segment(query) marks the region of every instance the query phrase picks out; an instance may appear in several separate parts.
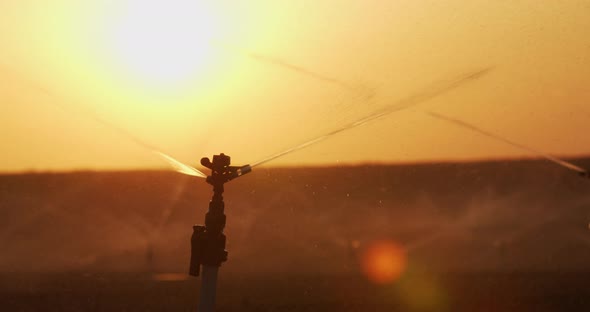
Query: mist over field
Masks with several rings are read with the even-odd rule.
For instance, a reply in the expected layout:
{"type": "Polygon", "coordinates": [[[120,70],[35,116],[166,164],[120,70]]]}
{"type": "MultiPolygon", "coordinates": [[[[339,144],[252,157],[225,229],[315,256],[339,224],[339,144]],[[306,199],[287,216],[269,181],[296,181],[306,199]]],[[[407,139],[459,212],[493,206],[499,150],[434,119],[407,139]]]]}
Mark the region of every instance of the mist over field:
{"type": "MultiPolygon", "coordinates": [[[[294,168],[260,169],[227,185],[225,194],[229,259],[221,268],[226,274],[295,273],[339,274],[359,272],[358,259],[366,245],[376,240],[390,240],[404,247],[410,265],[441,272],[502,271],[588,271],[590,267],[590,182],[543,160],[487,162],[317,168],[294,168]]],[[[187,272],[192,224],[202,224],[212,190],[204,181],[170,172],[146,171],[115,172],[36,173],[0,176],[0,244],[3,250],[0,259],[0,272],[112,271],[133,272],[187,272]]],[[[590,165],[590,159],[576,160],[579,165],[590,165]]]]}

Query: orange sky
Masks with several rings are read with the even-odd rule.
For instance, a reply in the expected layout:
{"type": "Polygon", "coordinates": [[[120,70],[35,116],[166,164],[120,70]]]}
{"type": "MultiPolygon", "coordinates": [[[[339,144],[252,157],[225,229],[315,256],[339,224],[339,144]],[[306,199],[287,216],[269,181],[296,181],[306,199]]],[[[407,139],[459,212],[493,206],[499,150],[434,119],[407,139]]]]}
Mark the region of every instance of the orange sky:
{"type": "Polygon", "coordinates": [[[0,121],[2,157],[0,171],[150,168],[166,166],[159,159],[112,128],[92,120],[96,115],[187,163],[196,164],[201,157],[223,152],[232,156],[235,163],[253,162],[329,131],[409,95],[431,83],[486,66],[496,66],[489,75],[407,111],[391,115],[270,163],[276,165],[323,164],[370,162],[395,162],[529,156],[524,152],[424,115],[423,110],[431,110],[458,118],[537,149],[562,156],[590,154],[590,35],[590,3],[586,1],[368,1],[336,0],[312,1],[200,1],[178,0],[160,1],[38,0],[4,0],[0,2],[0,121]],[[288,62],[356,86],[351,90],[244,55],[242,51],[251,51],[288,62]],[[372,101],[364,101],[368,89],[376,90],[372,101]],[[220,48],[211,41],[230,45],[238,50],[220,48]]]}

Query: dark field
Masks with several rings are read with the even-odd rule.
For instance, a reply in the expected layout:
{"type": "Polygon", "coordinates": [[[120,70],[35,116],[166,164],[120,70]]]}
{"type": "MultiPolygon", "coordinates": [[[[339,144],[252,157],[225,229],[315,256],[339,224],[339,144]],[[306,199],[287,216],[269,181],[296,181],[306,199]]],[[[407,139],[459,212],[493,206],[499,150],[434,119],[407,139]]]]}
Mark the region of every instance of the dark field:
{"type": "MultiPolygon", "coordinates": [[[[585,311],[590,309],[590,229],[590,182],[549,163],[538,161],[501,161],[480,163],[283,169],[261,169],[226,185],[226,206],[229,261],[222,266],[218,300],[219,311],[585,311]],[[381,285],[370,282],[363,273],[360,260],[374,241],[390,241],[402,247],[407,261],[400,278],[381,285]]],[[[169,172],[140,171],[136,172],[91,172],[0,175],[0,311],[195,311],[198,294],[198,280],[182,275],[188,270],[189,243],[193,223],[202,223],[211,190],[203,181],[169,172]]],[[[572,160],[582,166],[590,166],[589,159],[572,160]]]]}
{"type": "MultiPolygon", "coordinates": [[[[218,311],[588,311],[590,307],[590,290],[587,286],[590,274],[562,273],[472,273],[468,274],[445,274],[438,276],[406,276],[394,284],[385,287],[373,285],[360,276],[284,276],[252,277],[225,276],[219,283],[218,311]],[[412,283],[420,284],[422,288],[414,293],[409,292],[412,283]],[[437,285],[424,284],[424,280],[437,285]]],[[[196,280],[158,282],[153,280],[149,274],[79,273],[68,274],[2,275],[0,303],[4,311],[196,311],[198,297],[198,284],[196,280]]]]}

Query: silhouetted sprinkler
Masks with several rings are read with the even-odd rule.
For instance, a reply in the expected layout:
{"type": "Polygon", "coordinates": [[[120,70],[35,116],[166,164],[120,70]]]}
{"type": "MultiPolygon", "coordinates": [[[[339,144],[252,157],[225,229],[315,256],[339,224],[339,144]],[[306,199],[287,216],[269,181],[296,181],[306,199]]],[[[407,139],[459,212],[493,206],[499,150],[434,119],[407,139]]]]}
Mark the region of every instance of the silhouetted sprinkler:
{"type": "Polygon", "coordinates": [[[219,268],[223,262],[227,261],[228,253],[225,249],[226,241],[226,237],[223,232],[226,222],[226,216],[224,213],[224,203],[223,198],[224,184],[251,171],[251,165],[239,166],[230,166],[230,157],[222,153],[219,155],[214,155],[212,163],[208,158],[201,158],[201,164],[211,170],[211,175],[206,178],[206,181],[213,186],[213,195],[209,205],[209,209],[205,217],[205,225],[196,225],[192,227],[194,231],[191,240],[191,254],[189,274],[195,276],[200,276],[202,266],[202,278],[198,309],[199,312],[208,312],[214,310],[215,304],[217,277],[219,268]]]}

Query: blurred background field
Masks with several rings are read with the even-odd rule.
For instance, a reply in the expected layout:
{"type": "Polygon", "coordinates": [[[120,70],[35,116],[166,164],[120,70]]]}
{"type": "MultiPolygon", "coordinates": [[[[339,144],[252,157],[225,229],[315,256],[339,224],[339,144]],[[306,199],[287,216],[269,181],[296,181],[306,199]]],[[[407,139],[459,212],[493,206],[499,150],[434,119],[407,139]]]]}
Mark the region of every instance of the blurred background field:
{"type": "MultiPolygon", "coordinates": [[[[588,290],[584,285],[590,270],[590,184],[569,171],[540,160],[457,163],[351,166],[316,168],[263,168],[225,186],[229,261],[222,266],[218,300],[218,311],[551,311],[587,307],[588,290]],[[376,278],[367,267],[370,251],[378,243],[399,247],[399,254],[375,254],[397,264],[398,274],[388,275],[389,266],[384,268],[385,280],[376,278]]],[[[211,191],[203,181],[171,172],[153,171],[112,172],[32,173],[0,176],[0,243],[3,250],[0,259],[0,304],[10,311],[158,311],[195,309],[198,298],[198,280],[186,276],[193,223],[202,223],[211,191]]],[[[589,166],[589,159],[574,159],[577,164],[589,166]]]]}

